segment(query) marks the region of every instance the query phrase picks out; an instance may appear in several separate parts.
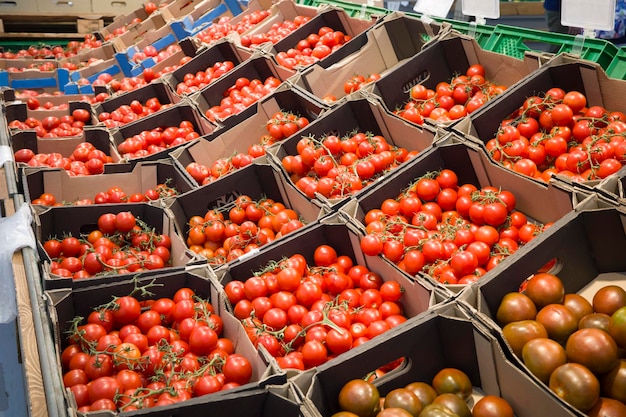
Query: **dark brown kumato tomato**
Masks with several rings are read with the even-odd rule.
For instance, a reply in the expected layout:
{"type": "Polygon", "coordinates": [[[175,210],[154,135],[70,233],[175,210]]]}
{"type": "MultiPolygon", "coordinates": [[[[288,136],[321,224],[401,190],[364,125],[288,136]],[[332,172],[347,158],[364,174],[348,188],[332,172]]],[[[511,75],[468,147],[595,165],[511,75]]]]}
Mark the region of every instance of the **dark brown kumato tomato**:
{"type": "Polygon", "coordinates": [[[595,312],[600,313],[604,313],[611,316],[615,311],[624,306],[626,306],[626,290],[616,285],[607,285],[596,292],[593,297],[592,304],[595,312]]]}
{"type": "Polygon", "coordinates": [[[575,332],[567,339],[566,348],[567,359],[571,362],[575,362],[583,365],[590,369],[594,374],[603,374],[613,368],[618,363],[618,348],[615,342],[607,332],[599,329],[580,329],[575,332]]]}
{"type": "Polygon", "coordinates": [[[621,359],[609,372],[602,377],[601,382],[601,388],[603,396],[618,400],[626,404],[626,359],[621,359]]]}
{"type": "Polygon", "coordinates": [[[496,314],[496,318],[499,324],[503,326],[511,322],[523,320],[534,320],[537,313],[537,309],[534,303],[527,295],[517,292],[513,292],[505,295],[501,301],[496,314]]]}
{"type": "Polygon", "coordinates": [[[618,346],[623,349],[626,349],[626,306],[624,306],[615,311],[611,316],[609,323],[609,327],[608,331],[610,335],[615,341],[618,346]]]}
{"type": "Polygon", "coordinates": [[[596,403],[594,407],[587,413],[588,417],[622,417],[626,416],[626,405],[623,403],[614,399],[601,397],[596,403]]]}
{"type": "Polygon", "coordinates": [[[351,412],[345,411],[341,411],[336,413],[335,413],[330,417],[360,417],[356,414],[351,412]]]}
{"type": "Polygon", "coordinates": [[[563,302],[564,295],[565,293],[562,281],[555,275],[547,273],[540,273],[536,274],[528,280],[524,293],[532,300],[538,309],[540,309],[549,304],[558,304],[563,302]]]}
{"type": "Polygon", "coordinates": [[[550,389],[559,397],[580,411],[587,412],[595,405],[599,398],[600,394],[600,384],[597,378],[589,369],[582,365],[575,363],[567,363],[555,369],[550,377],[549,384],[550,389]]]}
{"type": "Polygon", "coordinates": [[[548,333],[543,324],[535,320],[522,320],[520,321],[513,322],[504,326],[502,330],[503,336],[517,357],[522,357],[522,350],[526,343],[535,338],[548,338],[548,333]]]}
{"type": "Polygon", "coordinates": [[[432,403],[442,405],[449,409],[454,413],[460,417],[472,417],[470,409],[465,399],[462,398],[458,395],[451,393],[445,393],[438,396],[432,403]]]}
{"type": "Polygon", "coordinates": [[[376,386],[371,383],[361,379],[355,379],[347,382],[340,391],[338,399],[340,409],[343,411],[348,411],[358,415],[360,417],[374,417],[378,413],[380,406],[380,394],[376,386]]]}
{"type": "Polygon", "coordinates": [[[444,406],[440,404],[433,404],[435,403],[427,405],[420,414],[420,417],[460,417],[456,413],[444,406]]]}
{"type": "Polygon", "coordinates": [[[547,384],[551,374],[555,369],[567,362],[567,356],[565,350],[561,344],[551,339],[545,337],[533,339],[524,345],[522,352],[522,358],[525,365],[529,371],[543,382],[547,384]]]}
{"type": "Polygon", "coordinates": [[[563,301],[563,304],[573,313],[577,320],[579,320],[583,317],[589,314],[593,314],[593,308],[590,302],[579,294],[569,293],[571,294],[565,294],[563,301]]]}
{"type": "Polygon", "coordinates": [[[431,404],[438,395],[432,386],[424,382],[413,382],[408,384],[405,388],[413,392],[419,399],[422,405],[422,408],[429,404],[431,404]]]}
{"type": "Polygon", "coordinates": [[[412,414],[406,410],[402,408],[394,407],[390,407],[392,408],[386,408],[380,411],[376,416],[377,417],[416,417],[416,415],[412,414]]]}
{"type": "Polygon", "coordinates": [[[472,417],[514,417],[514,411],[510,404],[504,399],[500,397],[491,395],[487,395],[476,402],[472,410],[472,417]]]}
{"type": "Polygon", "coordinates": [[[591,313],[581,318],[578,325],[578,329],[587,328],[595,328],[603,330],[608,332],[610,319],[612,317],[603,313],[591,313]]]}
{"type": "Polygon", "coordinates": [[[432,386],[439,395],[447,393],[456,394],[464,400],[466,400],[471,396],[472,390],[472,384],[467,374],[460,370],[455,368],[444,368],[435,375],[432,382],[432,386]]]}
{"type": "Polygon", "coordinates": [[[415,417],[417,417],[423,408],[420,400],[411,390],[404,388],[398,388],[391,391],[385,396],[384,403],[384,409],[393,408],[400,408],[405,410],[415,417]]]}
{"type": "Polygon", "coordinates": [[[565,342],[569,336],[577,330],[578,322],[575,316],[568,308],[561,304],[549,304],[541,309],[537,314],[536,319],[539,322],[544,325],[548,333],[549,337],[561,343],[565,342]]]}

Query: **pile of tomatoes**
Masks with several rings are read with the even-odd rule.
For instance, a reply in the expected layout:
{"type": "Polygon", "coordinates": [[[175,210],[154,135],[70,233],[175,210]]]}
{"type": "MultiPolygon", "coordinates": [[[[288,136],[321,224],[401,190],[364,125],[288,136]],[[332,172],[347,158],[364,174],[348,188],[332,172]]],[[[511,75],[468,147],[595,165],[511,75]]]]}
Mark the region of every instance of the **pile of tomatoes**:
{"type": "Polygon", "coordinates": [[[341,411],[331,415],[335,417],[373,416],[380,417],[426,417],[449,416],[484,417],[514,417],[514,411],[510,404],[502,397],[491,395],[486,395],[474,402],[472,401],[473,387],[471,381],[466,373],[456,368],[442,368],[433,378],[431,383],[416,381],[390,391],[385,396],[381,395],[378,389],[372,382],[361,379],[353,379],[344,384],[338,394],[338,403],[341,411]]]}
{"type": "Polygon", "coordinates": [[[84,236],[67,236],[60,238],[50,238],[43,243],[43,248],[51,260],[50,271],[52,275],[76,279],[84,279],[94,276],[135,273],[147,270],[161,269],[170,264],[170,257],[171,239],[168,235],[159,233],[138,219],[129,211],[115,213],[107,213],[100,216],[97,221],[97,229],[84,236]]]}
{"type": "Polygon", "coordinates": [[[58,45],[50,47],[46,46],[38,47],[34,45],[29,46],[27,49],[22,49],[17,52],[5,51],[0,53],[0,58],[8,59],[27,58],[44,59],[54,57],[58,59],[67,58],[71,57],[82,51],[97,48],[102,45],[102,41],[98,40],[96,36],[90,33],[85,35],[82,41],[69,41],[65,47],[58,45]]]}
{"type": "Polygon", "coordinates": [[[602,179],[618,171],[626,161],[626,115],[619,111],[610,111],[601,106],[588,106],[585,95],[577,91],[565,91],[559,88],[551,88],[540,96],[535,95],[528,97],[520,107],[501,123],[495,138],[491,139],[485,144],[492,158],[508,168],[520,173],[547,182],[553,174],[565,175],[575,181],[585,181],[602,179]]]}
{"type": "Polygon", "coordinates": [[[295,186],[310,198],[315,198],[316,192],[327,198],[340,198],[353,194],[374,181],[383,174],[418,154],[390,144],[383,136],[360,132],[341,137],[330,134],[318,140],[311,136],[303,137],[297,143],[297,155],[288,155],[282,158],[282,166],[290,176],[295,186]]]}
{"type": "Polygon", "coordinates": [[[24,121],[14,120],[9,123],[8,127],[12,129],[23,130],[34,129],[38,138],[46,138],[69,137],[80,136],[83,131],[83,127],[91,122],[91,113],[85,109],[75,109],[72,113],[61,117],[53,116],[47,116],[40,120],[35,117],[27,117],[24,121]]]}
{"type": "Polygon", "coordinates": [[[348,80],[344,84],[343,88],[345,93],[348,94],[352,93],[352,92],[360,90],[364,85],[369,83],[374,82],[381,78],[380,74],[376,73],[373,73],[366,76],[359,74],[354,75],[348,80]]]}
{"type": "Polygon", "coordinates": [[[590,301],[581,295],[573,293],[566,294],[560,278],[548,272],[541,272],[524,281],[519,291],[506,294],[502,299],[497,309],[496,320],[502,327],[503,336],[513,351],[524,363],[528,370],[544,383],[558,396],[579,410],[591,416],[621,415],[626,412],[626,361],[620,351],[626,348],[626,290],[615,284],[605,285],[593,294],[590,301]]]}
{"type": "Polygon", "coordinates": [[[237,114],[263,97],[269,94],[277,88],[281,83],[279,79],[273,76],[269,76],[263,82],[259,79],[249,79],[245,77],[238,78],[235,83],[222,93],[223,97],[218,105],[211,106],[204,114],[210,121],[222,120],[234,114],[237,114]]]}
{"type": "Polygon", "coordinates": [[[454,77],[450,82],[443,81],[437,84],[435,90],[430,89],[421,84],[416,85],[411,88],[409,94],[409,101],[400,109],[394,112],[401,117],[414,123],[422,124],[425,118],[429,118],[438,123],[445,123],[462,118],[473,112],[494,97],[502,93],[507,88],[501,85],[497,85],[485,79],[485,68],[480,64],[473,64],[467,69],[465,74],[454,77]]]}
{"type": "Polygon", "coordinates": [[[228,72],[233,69],[235,65],[232,61],[217,61],[204,70],[197,71],[196,73],[188,73],[183,76],[183,80],[176,85],[176,93],[180,95],[189,94],[201,89],[228,72]]]}
{"type": "Polygon", "coordinates": [[[182,287],[170,298],[161,298],[156,300],[140,301],[132,295],[117,297],[108,304],[95,308],[84,323],[84,317],[75,317],[68,339],[68,344],[61,353],[64,386],[72,392],[80,413],[102,410],[123,412],[174,404],[196,397],[234,388],[249,383],[253,373],[251,362],[243,355],[236,353],[233,341],[223,335],[224,324],[211,303],[189,288],[182,287]]]}
{"type": "Polygon", "coordinates": [[[50,101],[50,97],[55,97],[64,96],[64,92],[57,91],[53,93],[49,93],[45,92],[41,93],[35,90],[30,90],[26,89],[16,93],[16,98],[26,101],[28,110],[67,110],[69,107],[69,101],[74,101],[87,102],[91,104],[101,103],[109,97],[109,93],[100,93],[93,95],[84,94],[77,98],[72,98],[67,100],[67,103],[63,103],[56,105],[50,101]]]}
{"type": "Polygon", "coordinates": [[[23,148],[14,152],[14,162],[27,164],[29,166],[41,166],[59,168],[65,169],[70,176],[81,175],[91,175],[102,174],[104,171],[104,164],[113,162],[113,158],[97,148],[89,142],[82,142],[77,145],[72,153],[68,158],[59,153],[36,153],[32,150],[27,148],[23,148]]]}
{"type": "Polygon", "coordinates": [[[194,125],[189,121],[183,120],[176,126],[159,127],[149,130],[145,130],[138,134],[125,139],[119,144],[117,148],[123,158],[141,158],[164,150],[198,138],[200,135],[195,129],[194,125]]]}
{"type": "Polygon", "coordinates": [[[194,36],[195,37],[204,43],[209,44],[224,38],[231,33],[235,33],[242,34],[255,26],[271,15],[270,10],[258,10],[248,14],[244,14],[234,26],[232,23],[230,17],[226,16],[222,17],[216,22],[194,36]]]}
{"type": "Polygon", "coordinates": [[[310,21],[310,17],[300,15],[291,20],[285,20],[279,23],[274,23],[267,32],[248,35],[242,35],[240,38],[241,45],[245,47],[250,47],[269,42],[275,44],[290,34],[304,24],[310,21]]]}
{"type": "Polygon", "coordinates": [[[368,255],[375,256],[381,254],[412,276],[422,272],[445,284],[467,284],[476,280],[486,272],[492,269],[506,257],[531,240],[548,226],[531,223],[523,213],[515,210],[516,199],[513,193],[490,186],[479,188],[472,184],[459,185],[456,173],[448,168],[437,172],[429,173],[417,179],[399,194],[397,198],[384,200],[379,208],[369,210],[363,219],[367,234],[361,241],[361,249],[368,255]]]}
{"type": "Polygon", "coordinates": [[[235,200],[234,205],[227,210],[212,209],[207,211],[203,216],[199,215],[192,216],[188,221],[189,229],[187,236],[187,244],[192,251],[200,254],[207,258],[210,264],[217,265],[229,262],[270,242],[304,226],[296,211],[288,208],[282,203],[269,198],[265,198],[258,201],[252,200],[248,195],[241,195],[235,200]]]}
{"type": "Polygon", "coordinates": [[[152,97],[142,103],[138,100],[133,100],[128,104],[122,105],[110,112],[103,112],[98,115],[98,120],[103,123],[106,127],[110,129],[121,126],[139,119],[171,106],[171,103],[162,105],[158,98],[152,97]]]}
{"type": "Polygon", "coordinates": [[[21,67],[7,66],[5,70],[8,72],[22,72],[26,70],[35,70],[45,72],[51,72],[57,70],[57,65],[55,61],[49,61],[51,62],[39,63],[31,63],[25,66],[26,67],[21,67]]]}
{"type": "Polygon", "coordinates": [[[320,365],[340,354],[372,339],[406,320],[401,302],[403,287],[396,281],[384,281],[380,275],[363,265],[355,265],[349,256],[339,255],[333,247],[323,244],[316,247],[313,253],[313,264],[309,265],[303,255],[298,253],[276,262],[270,262],[267,267],[244,281],[232,280],[225,285],[225,292],[234,309],[235,316],[241,320],[252,342],[257,346],[263,346],[269,354],[275,357],[282,368],[303,370],[320,365]]]}
{"type": "Polygon", "coordinates": [[[163,198],[172,197],[178,194],[177,190],[171,187],[165,183],[155,185],[143,193],[135,193],[128,195],[119,187],[115,186],[108,189],[108,190],[97,193],[93,199],[86,198],[73,201],[66,201],[60,202],[52,193],[43,193],[37,198],[32,200],[31,204],[49,206],[78,205],[107,204],[147,202],[163,198]]]}
{"type": "Polygon", "coordinates": [[[298,116],[293,113],[285,111],[279,111],[274,114],[266,124],[266,129],[268,133],[261,136],[258,143],[250,145],[246,154],[238,152],[227,158],[219,158],[209,167],[203,164],[196,162],[191,162],[186,166],[186,170],[193,179],[200,185],[204,185],[213,181],[235,170],[252,163],[255,158],[265,155],[267,147],[292,135],[309,124],[308,118],[302,116],[298,116]]]}
{"type": "Polygon", "coordinates": [[[351,39],[351,36],[341,31],[335,30],[329,27],[321,27],[317,33],[312,33],[305,38],[297,42],[295,46],[286,51],[278,52],[275,56],[277,63],[282,66],[291,69],[308,66],[324,58],[329,55],[351,39]]]}

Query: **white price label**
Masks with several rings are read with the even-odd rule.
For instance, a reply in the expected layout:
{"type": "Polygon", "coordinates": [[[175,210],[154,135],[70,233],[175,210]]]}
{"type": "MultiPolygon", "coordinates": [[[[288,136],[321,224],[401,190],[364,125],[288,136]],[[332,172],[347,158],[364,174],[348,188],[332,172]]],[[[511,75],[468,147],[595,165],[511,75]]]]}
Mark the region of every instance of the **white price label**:
{"type": "Polygon", "coordinates": [[[462,0],[462,13],[467,16],[472,16],[480,18],[484,18],[497,19],[500,17],[500,4],[499,0],[462,0]]]}
{"type": "Polygon", "coordinates": [[[413,10],[418,13],[428,16],[444,18],[448,15],[450,9],[454,1],[455,0],[417,0],[413,10]]]}
{"type": "Polygon", "coordinates": [[[594,0],[592,3],[587,0],[562,0],[562,12],[561,21],[564,26],[600,30],[610,30],[614,29],[615,21],[615,8],[616,0],[594,0]]]}

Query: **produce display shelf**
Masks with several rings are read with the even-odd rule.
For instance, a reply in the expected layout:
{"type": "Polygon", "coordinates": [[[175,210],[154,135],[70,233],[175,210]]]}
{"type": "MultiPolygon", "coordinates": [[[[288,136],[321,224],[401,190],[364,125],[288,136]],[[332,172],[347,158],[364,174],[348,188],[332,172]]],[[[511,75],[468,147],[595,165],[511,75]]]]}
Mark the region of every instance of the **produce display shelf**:
{"type": "MultiPolygon", "coordinates": [[[[272,358],[266,349],[244,348],[258,355],[255,365],[255,385],[223,395],[200,399],[196,398],[184,404],[151,412],[144,410],[135,415],[163,416],[202,415],[209,410],[219,416],[228,415],[223,410],[235,403],[238,409],[233,415],[247,417],[249,412],[258,416],[281,415],[288,417],[318,417],[328,415],[316,400],[323,395],[334,401],[335,393],[324,388],[323,383],[329,381],[338,389],[341,378],[333,377],[338,371],[343,378],[352,373],[359,377],[365,360],[357,361],[353,359],[373,357],[383,365],[402,357],[394,356],[403,339],[421,340],[413,336],[431,334],[446,337],[458,336],[453,330],[462,328],[466,335],[475,335],[467,340],[475,340],[477,354],[479,348],[489,346],[488,355],[476,354],[476,375],[483,383],[472,383],[474,387],[489,387],[481,395],[492,392],[503,397],[509,392],[511,397],[521,386],[519,381],[523,380],[531,390],[519,390],[525,394],[514,399],[520,417],[533,416],[535,411],[522,409],[525,398],[535,399],[546,396],[553,417],[585,417],[582,413],[569,409],[565,403],[545,387],[528,378],[532,372],[514,362],[509,365],[510,353],[498,327],[492,327],[490,322],[479,315],[478,301],[474,302],[475,291],[481,285],[452,284],[448,281],[440,281],[429,271],[407,274],[389,262],[391,259],[361,251],[360,240],[366,229],[361,217],[381,204],[381,197],[390,199],[424,172],[437,172],[453,160],[460,165],[452,170],[459,173],[459,178],[470,178],[466,183],[487,184],[516,191],[518,209],[531,207],[528,216],[535,222],[557,223],[553,230],[538,238],[545,247],[556,230],[567,230],[572,217],[587,210],[610,209],[616,212],[626,211],[626,207],[615,189],[619,191],[624,187],[605,183],[599,188],[577,186],[556,177],[548,184],[536,182],[508,170],[502,175],[504,168],[497,164],[483,150],[482,143],[473,143],[471,133],[457,129],[453,124],[435,123],[416,126],[398,117],[391,109],[398,108],[414,86],[420,84],[425,87],[438,84],[443,73],[447,81],[475,62],[481,65],[491,80],[507,88],[525,83],[537,87],[535,91],[546,91],[541,84],[532,84],[532,76],[542,69],[532,59],[524,60],[527,51],[548,52],[563,55],[547,61],[547,68],[557,67],[559,59],[575,59],[568,55],[577,49],[579,40],[575,36],[505,25],[484,25],[451,19],[425,19],[419,14],[407,12],[398,16],[392,10],[373,6],[371,0],[364,4],[344,0],[293,0],[301,5],[315,7],[329,5],[332,13],[341,14],[340,22],[361,19],[354,25],[373,25],[374,30],[350,33],[355,39],[363,32],[370,43],[346,52],[350,47],[340,50],[341,59],[326,67],[318,62],[315,67],[302,67],[288,73],[273,59],[283,44],[277,43],[273,51],[265,50],[235,65],[233,72],[225,75],[212,86],[172,100],[172,107],[154,116],[119,127],[90,126],[84,131],[96,136],[99,132],[108,137],[107,145],[114,151],[121,140],[150,131],[155,120],[194,120],[194,130],[201,133],[200,140],[173,152],[162,150],[157,154],[132,157],[126,167],[122,167],[126,161],[119,156],[113,160],[122,164],[104,170],[100,179],[123,173],[132,167],[132,171],[162,164],[171,169],[165,174],[167,181],[185,173],[187,159],[194,160],[205,150],[198,145],[204,140],[226,156],[234,149],[234,140],[247,135],[257,137],[257,131],[246,126],[245,135],[242,127],[245,120],[257,121],[274,112],[290,106],[295,98],[283,98],[291,93],[309,113],[319,109],[311,123],[304,125],[301,137],[313,138],[330,132],[337,136],[347,136],[350,132],[360,130],[387,136],[392,132],[399,138],[411,138],[413,142],[403,146],[402,140],[393,144],[409,152],[415,151],[414,159],[399,167],[396,171],[377,178],[378,184],[360,194],[356,193],[341,202],[318,192],[312,197],[291,182],[297,177],[281,170],[281,162],[288,156],[294,156],[291,148],[295,148],[300,138],[295,135],[268,150],[261,162],[256,161],[249,168],[228,174],[231,176],[204,188],[197,188],[195,177],[186,178],[188,187],[174,186],[180,195],[142,205],[112,206],[66,207],[50,209],[37,205],[29,207],[35,218],[33,222],[35,234],[39,240],[37,249],[25,248],[16,252],[12,259],[18,307],[18,317],[15,323],[17,343],[9,342],[17,353],[22,371],[25,398],[20,400],[13,397],[19,407],[29,409],[19,413],[31,417],[74,417],[83,415],[65,389],[62,374],[56,371],[59,367],[59,349],[63,343],[59,336],[65,334],[67,329],[58,323],[70,323],[66,318],[74,316],[74,309],[72,297],[79,300],[81,295],[91,294],[96,301],[106,288],[118,290],[130,286],[130,282],[105,282],[110,277],[98,275],[91,280],[75,281],[68,276],[66,281],[56,280],[56,273],[49,273],[50,260],[41,243],[48,236],[59,236],[67,231],[71,234],[77,235],[93,225],[100,213],[127,210],[142,220],[153,217],[159,220],[157,232],[178,237],[181,243],[172,245],[179,252],[171,255],[180,261],[172,270],[145,273],[142,278],[146,280],[154,278],[158,280],[187,279],[202,281],[201,285],[221,296],[213,300],[226,311],[231,305],[221,298],[225,286],[230,280],[249,275],[248,271],[257,270],[279,258],[275,254],[283,255],[292,250],[304,254],[304,248],[318,246],[329,236],[328,246],[353,250],[347,256],[361,263],[376,265],[380,262],[386,280],[395,280],[389,277],[396,273],[403,279],[397,280],[405,291],[425,278],[426,287],[418,289],[418,300],[425,309],[415,309],[418,303],[404,295],[403,303],[415,312],[404,317],[411,321],[380,338],[366,348],[356,349],[330,363],[319,363],[313,371],[300,373],[284,366],[272,358]],[[262,189],[264,197],[275,198],[265,190],[276,192],[294,212],[298,212],[306,228],[296,232],[285,240],[264,248],[258,248],[219,267],[210,264],[210,260],[186,251],[191,248],[190,240],[185,241],[186,226],[191,217],[200,216],[210,207],[230,207],[240,195],[248,194],[248,188],[256,190],[257,186],[262,189]],[[272,73],[283,82],[268,98],[259,99],[258,117],[245,109],[237,116],[220,120],[213,125],[202,116],[214,97],[222,98],[225,85],[232,86],[231,79],[241,79],[242,70],[246,78],[265,79],[263,69],[254,63],[267,61],[272,73]],[[349,92],[335,103],[324,101],[323,94],[301,88],[297,80],[310,87],[316,79],[312,77],[313,69],[343,70],[356,62],[360,64],[359,69],[368,69],[373,63],[384,69],[382,77],[360,92],[349,92]],[[602,192],[616,194],[596,206],[589,202],[602,196],[602,192]],[[241,182],[249,175],[260,181],[258,185],[249,180],[245,187],[237,186],[234,181],[241,182]],[[432,25],[437,26],[436,32],[429,28],[427,35],[413,28],[432,25]],[[509,384],[507,379],[499,379],[503,375],[514,376],[518,382],[509,384]],[[446,308],[460,301],[469,305],[452,309],[446,308]],[[556,196],[547,206],[545,195],[556,196]],[[409,17],[418,21],[407,23],[401,20],[409,17]],[[203,274],[193,272],[195,267],[203,268],[203,274]],[[402,101],[391,95],[402,92],[402,101]],[[425,46],[427,40],[433,40],[434,46],[425,46]],[[558,207],[553,213],[545,207],[558,207]],[[484,365],[487,361],[490,367],[484,372],[484,365]],[[352,360],[359,365],[352,369],[352,360]],[[77,230],[67,230],[69,224],[77,230]],[[335,231],[346,229],[341,235],[335,231]],[[371,115],[361,110],[372,110],[371,115]],[[350,367],[349,373],[340,373],[350,367]]],[[[26,208],[39,192],[28,193],[40,189],[30,184],[44,186],[37,171],[29,177],[27,168],[8,160],[5,166],[0,166],[0,203],[5,204],[0,209],[0,217],[13,214],[22,207],[26,208]]],[[[626,50],[602,39],[585,39],[580,56],[575,62],[588,61],[581,64],[601,72],[601,67],[613,78],[626,79],[626,50]]],[[[146,88],[130,91],[124,99],[114,98],[97,105],[82,101],[94,117],[104,109],[113,113],[127,97],[142,103],[150,98],[159,98],[153,87],[169,87],[159,81],[146,88]]],[[[5,101],[0,100],[0,145],[21,145],[19,133],[12,127],[10,138],[7,122],[18,104],[26,109],[27,103],[8,103],[14,99],[4,97],[5,101]]],[[[32,45],[36,46],[67,45],[67,39],[61,33],[57,39],[28,38],[0,39],[0,51],[27,49],[32,45]]],[[[522,255],[503,260],[507,265],[523,263],[523,258],[539,245],[533,243],[529,249],[523,248],[522,255]]],[[[438,345],[426,343],[419,351],[421,357],[442,352],[438,345]]],[[[193,63],[186,62],[181,74],[187,72],[182,78],[176,78],[180,74],[175,71],[169,75],[170,80],[184,81],[186,75],[192,74],[193,63]]],[[[57,78],[57,86],[40,85],[46,94],[55,89],[62,91],[64,87],[71,84],[57,78]]],[[[183,287],[182,281],[171,281],[164,292],[154,291],[158,295],[169,297],[170,289],[183,287]]],[[[512,88],[491,102],[502,109],[502,103],[516,91],[512,88]]],[[[240,332],[240,315],[232,314],[236,319],[228,319],[231,332],[240,332]]],[[[461,364],[467,359],[467,352],[455,352],[452,360],[461,364]]],[[[423,361],[414,370],[423,370],[440,364],[435,361],[423,361]]],[[[624,111],[623,100],[614,103],[603,101],[607,108],[623,107],[618,109],[624,111]]],[[[616,85],[613,91],[626,91],[626,82],[611,80],[616,85]]],[[[497,271],[487,277],[496,282],[500,276],[511,274],[510,270],[500,275],[497,271]]],[[[2,355],[7,349],[0,348],[0,388],[2,387],[2,355]]],[[[126,53],[140,42],[136,40],[132,46],[125,46],[117,53],[126,53]]],[[[592,92],[587,92],[582,87],[578,89],[590,97],[590,102],[597,99],[592,92]]],[[[408,374],[401,368],[399,373],[390,375],[391,379],[408,374]]],[[[216,50],[209,47],[197,55],[188,57],[193,60],[207,51],[216,50]]],[[[0,389],[0,417],[4,417],[2,406],[2,390],[0,389]]],[[[82,301],[84,309],[91,308],[91,302],[82,301]]],[[[581,83],[587,85],[593,77],[587,76],[581,83]]],[[[378,384],[383,387],[390,379],[381,379],[378,384]]],[[[238,342],[249,342],[243,333],[238,342]]],[[[76,198],[63,198],[64,202],[80,200],[76,198]]],[[[623,276],[618,283],[626,289],[623,276]]],[[[328,11],[323,8],[317,10],[319,15],[328,11]]],[[[445,351],[441,359],[450,359],[445,351]]],[[[407,359],[412,354],[400,352],[407,359]]],[[[533,10],[541,1],[534,1],[533,10]]],[[[244,147],[240,139],[236,146],[244,147]]],[[[155,287],[165,287],[160,281],[155,287]]],[[[536,268],[523,276],[532,275],[536,268]]],[[[112,183],[118,179],[106,178],[112,183]]],[[[26,81],[33,81],[31,74],[26,81]]],[[[621,265],[617,272],[624,272],[621,265]]],[[[615,244],[615,252],[621,247],[615,244]]],[[[57,71],[70,72],[63,68],[57,71]]],[[[438,339],[428,338],[431,342],[438,339]]]]}

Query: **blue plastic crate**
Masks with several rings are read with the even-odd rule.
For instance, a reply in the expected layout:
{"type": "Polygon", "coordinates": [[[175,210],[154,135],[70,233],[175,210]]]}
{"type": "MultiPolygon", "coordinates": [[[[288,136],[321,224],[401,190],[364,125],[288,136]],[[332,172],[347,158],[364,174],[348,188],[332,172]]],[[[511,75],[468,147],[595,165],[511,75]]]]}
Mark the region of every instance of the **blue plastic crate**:
{"type": "Polygon", "coordinates": [[[192,15],[188,15],[181,19],[176,21],[170,22],[170,26],[179,41],[181,40],[195,35],[213,24],[213,21],[230,12],[234,16],[241,14],[243,10],[240,4],[235,0],[223,0],[220,4],[195,20],[192,15]]]}

